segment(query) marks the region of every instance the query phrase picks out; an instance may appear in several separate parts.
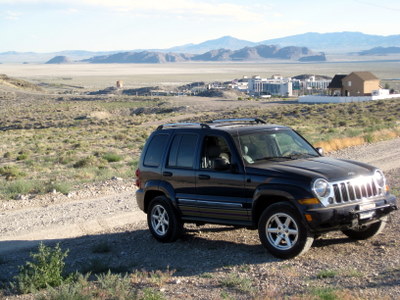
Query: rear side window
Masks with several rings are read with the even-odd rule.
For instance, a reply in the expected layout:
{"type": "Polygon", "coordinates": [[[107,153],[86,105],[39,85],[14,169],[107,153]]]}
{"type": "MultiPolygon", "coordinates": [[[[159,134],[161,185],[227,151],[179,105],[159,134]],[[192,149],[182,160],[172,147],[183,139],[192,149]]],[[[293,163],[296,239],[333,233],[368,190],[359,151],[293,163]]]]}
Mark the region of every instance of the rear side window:
{"type": "Polygon", "coordinates": [[[194,161],[197,147],[198,136],[194,134],[179,134],[174,137],[171,148],[168,161],[168,167],[189,168],[193,168],[194,161]]]}
{"type": "Polygon", "coordinates": [[[169,136],[166,134],[160,134],[153,136],[153,137],[149,143],[146,154],[145,155],[143,164],[146,166],[154,167],[158,167],[159,166],[161,162],[162,156],[165,151],[169,136]]]}

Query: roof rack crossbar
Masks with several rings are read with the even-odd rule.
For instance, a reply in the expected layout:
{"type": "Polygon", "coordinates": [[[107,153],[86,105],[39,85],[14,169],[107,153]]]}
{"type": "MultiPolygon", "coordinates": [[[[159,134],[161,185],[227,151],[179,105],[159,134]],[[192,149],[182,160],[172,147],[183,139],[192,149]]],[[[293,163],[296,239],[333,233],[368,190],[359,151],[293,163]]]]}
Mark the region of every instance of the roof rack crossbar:
{"type": "Polygon", "coordinates": [[[199,127],[205,129],[211,127],[207,124],[199,123],[170,123],[168,124],[164,124],[157,127],[157,130],[160,130],[170,128],[177,128],[194,127],[199,127]]]}
{"type": "Polygon", "coordinates": [[[258,118],[232,118],[228,119],[223,119],[213,120],[207,123],[222,123],[235,122],[239,123],[240,122],[251,122],[259,124],[265,124],[267,123],[263,120],[258,118]]]}

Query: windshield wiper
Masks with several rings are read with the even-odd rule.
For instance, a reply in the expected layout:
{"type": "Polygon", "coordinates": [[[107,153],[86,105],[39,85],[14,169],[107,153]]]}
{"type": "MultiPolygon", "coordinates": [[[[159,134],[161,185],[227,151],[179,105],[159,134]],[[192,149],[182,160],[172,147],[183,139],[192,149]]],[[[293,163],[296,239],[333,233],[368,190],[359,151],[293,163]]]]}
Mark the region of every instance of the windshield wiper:
{"type": "Polygon", "coordinates": [[[277,156],[265,157],[257,159],[255,159],[255,161],[266,160],[283,159],[291,160],[295,160],[301,158],[308,158],[313,157],[317,157],[319,156],[308,153],[293,153],[293,154],[285,156],[277,156]]]}
{"type": "Polygon", "coordinates": [[[255,159],[255,161],[267,160],[282,159],[292,159],[292,157],[290,156],[274,156],[272,157],[266,157],[255,159]]]}

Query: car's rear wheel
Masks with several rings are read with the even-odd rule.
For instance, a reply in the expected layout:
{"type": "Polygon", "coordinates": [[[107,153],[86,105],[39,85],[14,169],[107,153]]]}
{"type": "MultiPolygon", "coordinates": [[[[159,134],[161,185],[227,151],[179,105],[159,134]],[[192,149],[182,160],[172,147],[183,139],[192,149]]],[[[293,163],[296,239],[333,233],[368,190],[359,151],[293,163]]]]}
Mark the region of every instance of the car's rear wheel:
{"type": "Polygon", "coordinates": [[[263,245],[268,249],[270,253],[277,257],[286,259],[294,257],[305,253],[312,245],[314,238],[308,231],[301,219],[296,209],[288,203],[280,202],[268,207],[262,214],[258,225],[259,237],[263,245]]]}
{"type": "Polygon", "coordinates": [[[368,239],[375,236],[382,232],[386,225],[388,218],[386,215],[385,217],[381,218],[381,220],[375,223],[366,226],[362,226],[358,228],[354,229],[341,230],[347,236],[352,239],[359,240],[363,240],[368,239]]]}
{"type": "Polygon", "coordinates": [[[163,242],[172,242],[176,240],[181,235],[183,230],[183,226],[176,212],[169,202],[165,196],[158,196],[153,199],[150,203],[147,218],[148,225],[151,233],[158,241],[163,242]]]}

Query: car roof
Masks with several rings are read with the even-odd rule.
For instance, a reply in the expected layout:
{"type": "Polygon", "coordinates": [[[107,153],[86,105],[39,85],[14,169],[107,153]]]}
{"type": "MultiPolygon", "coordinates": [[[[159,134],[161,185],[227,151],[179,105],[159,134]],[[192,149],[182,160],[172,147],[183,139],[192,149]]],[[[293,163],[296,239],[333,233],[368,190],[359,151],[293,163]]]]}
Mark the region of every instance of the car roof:
{"type": "Polygon", "coordinates": [[[183,129],[198,130],[207,129],[224,131],[228,132],[233,135],[241,133],[251,132],[263,130],[276,130],[289,129],[289,127],[280,125],[272,124],[268,124],[264,121],[260,119],[254,118],[238,118],[234,119],[220,119],[211,121],[204,123],[173,123],[161,125],[156,130],[166,130],[170,129],[174,130],[179,129],[183,129]]]}

